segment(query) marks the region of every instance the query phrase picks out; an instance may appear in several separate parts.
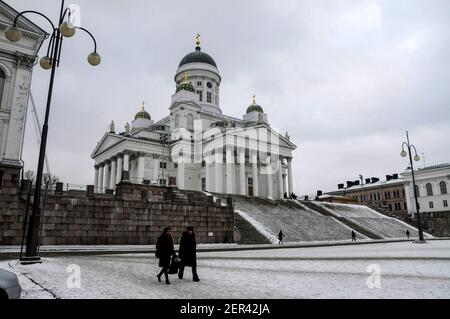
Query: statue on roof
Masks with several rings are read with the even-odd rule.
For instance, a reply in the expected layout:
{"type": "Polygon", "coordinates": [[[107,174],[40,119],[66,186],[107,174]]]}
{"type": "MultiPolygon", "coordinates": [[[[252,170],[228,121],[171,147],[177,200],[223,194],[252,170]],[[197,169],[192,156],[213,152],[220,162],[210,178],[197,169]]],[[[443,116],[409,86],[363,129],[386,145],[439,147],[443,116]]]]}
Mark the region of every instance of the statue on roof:
{"type": "Polygon", "coordinates": [[[115,125],[114,121],[111,121],[111,124],[109,126],[109,132],[111,133],[115,133],[115,125]]]}
{"type": "Polygon", "coordinates": [[[130,132],[130,124],[127,122],[125,125],[125,133],[129,134],[130,132]]]}

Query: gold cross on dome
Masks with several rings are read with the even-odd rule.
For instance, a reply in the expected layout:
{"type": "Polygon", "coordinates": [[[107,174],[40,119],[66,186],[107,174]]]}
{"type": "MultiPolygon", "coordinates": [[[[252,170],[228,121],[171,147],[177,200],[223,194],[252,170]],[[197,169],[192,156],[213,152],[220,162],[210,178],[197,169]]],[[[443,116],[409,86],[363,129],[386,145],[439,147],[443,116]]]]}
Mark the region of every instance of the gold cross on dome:
{"type": "Polygon", "coordinates": [[[253,98],[253,104],[256,104],[256,96],[254,93],[253,98]]]}
{"type": "Polygon", "coordinates": [[[145,101],[143,101],[142,104],[142,111],[145,111],[145,101]]]}
{"type": "Polygon", "coordinates": [[[196,44],[199,48],[201,43],[200,40],[200,34],[197,33],[196,40],[196,44]]]}

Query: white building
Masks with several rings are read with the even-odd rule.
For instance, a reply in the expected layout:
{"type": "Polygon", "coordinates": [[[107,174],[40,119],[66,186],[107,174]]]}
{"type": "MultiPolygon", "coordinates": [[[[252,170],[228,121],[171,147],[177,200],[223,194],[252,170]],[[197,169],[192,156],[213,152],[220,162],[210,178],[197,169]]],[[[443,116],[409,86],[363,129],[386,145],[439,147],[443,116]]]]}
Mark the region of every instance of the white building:
{"type": "MultiPolygon", "coordinates": [[[[417,188],[419,207],[420,212],[442,212],[446,211],[450,213],[449,203],[450,205],[450,164],[440,164],[442,165],[429,166],[415,171],[415,179],[417,188]]],[[[409,214],[415,214],[416,210],[411,172],[409,171],[402,174],[404,178],[407,205],[409,214]]]]}
{"type": "Polygon", "coordinates": [[[290,140],[288,135],[282,136],[270,127],[267,115],[254,99],[241,119],[224,115],[220,103],[220,88],[222,79],[215,61],[212,57],[201,50],[199,37],[194,52],[187,54],[181,61],[175,75],[176,91],[172,98],[168,116],[155,122],[143,105],[131,125],[127,124],[124,133],[116,132],[114,122],[100,141],[91,156],[95,161],[95,188],[97,192],[112,191],[122,179],[137,183],[177,186],[181,189],[210,191],[211,192],[280,198],[285,194],[293,193],[292,152],[297,148],[290,140]],[[166,136],[168,142],[162,142],[166,136]]]}
{"type": "Polygon", "coordinates": [[[14,43],[6,39],[5,34],[5,30],[12,25],[18,12],[0,0],[0,168],[10,168],[20,170],[23,165],[21,160],[27,112],[27,108],[33,67],[37,57],[37,53],[47,35],[42,29],[23,16],[19,18],[17,25],[22,30],[22,38],[19,42],[14,43]]]}

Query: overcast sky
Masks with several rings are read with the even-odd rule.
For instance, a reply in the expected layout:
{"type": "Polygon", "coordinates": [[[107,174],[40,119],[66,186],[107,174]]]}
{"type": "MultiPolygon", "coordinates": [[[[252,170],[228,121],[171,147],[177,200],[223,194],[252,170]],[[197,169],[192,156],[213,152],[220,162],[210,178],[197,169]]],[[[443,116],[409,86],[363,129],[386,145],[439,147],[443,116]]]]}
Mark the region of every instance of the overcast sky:
{"type": "MultiPolygon", "coordinates": [[[[298,148],[294,154],[294,186],[297,194],[308,194],[320,189],[326,191],[335,190],[339,182],[358,179],[358,175],[378,177],[403,171],[409,164],[399,154],[407,129],[418,150],[425,154],[426,166],[450,161],[450,0],[366,0],[212,1],[76,0],[82,9],[82,25],[94,33],[104,62],[96,69],[87,64],[85,56],[93,50],[91,40],[82,33],[64,42],[62,62],[57,74],[51,113],[48,149],[51,172],[67,183],[92,184],[94,175],[91,153],[113,119],[121,132],[126,122],[131,122],[143,99],[153,119],[158,120],[167,115],[171,97],[175,89],[173,78],[180,60],[194,49],[196,32],[202,35],[202,50],[214,56],[223,79],[221,86],[221,108],[225,114],[242,118],[255,92],[258,102],[268,114],[271,125],[283,134],[287,131],[298,148]]],[[[60,0],[6,0],[18,10],[39,10],[55,19],[59,12],[60,0]]],[[[37,140],[30,109],[27,125],[24,158],[27,169],[36,170],[38,153],[37,140]]],[[[42,120],[50,73],[35,67],[32,89],[42,120]]],[[[46,21],[33,16],[33,21],[47,29],[46,21]]]]}

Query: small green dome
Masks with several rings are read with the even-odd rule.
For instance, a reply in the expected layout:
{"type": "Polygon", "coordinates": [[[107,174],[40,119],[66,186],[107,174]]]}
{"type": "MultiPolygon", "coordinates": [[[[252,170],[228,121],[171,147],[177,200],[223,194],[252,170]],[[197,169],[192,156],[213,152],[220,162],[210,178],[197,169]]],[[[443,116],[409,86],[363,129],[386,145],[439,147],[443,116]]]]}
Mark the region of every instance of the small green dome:
{"type": "Polygon", "coordinates": [[[260,105],[256,104],[253,104],[249,106],[247,110],[247,114],[253,112],[265,113],[264,112],[264,111],[262,107],[260,105]]]}
{"type": "Polygon", "coordinates": [[[149,113],[145,111],[144,107],[144,103],[143,103],[141,111],[136,114],[135,119],[135,120],[140,119],[144,119],[151,120],[151,117],[149,113]]]}
{"type": "Polygon", "coordinates": [[[190,82],[183,82],[177,86],[176,92],[183,90],[191,92],[195,92],[195,88],[193,86],[190,82]]]}

